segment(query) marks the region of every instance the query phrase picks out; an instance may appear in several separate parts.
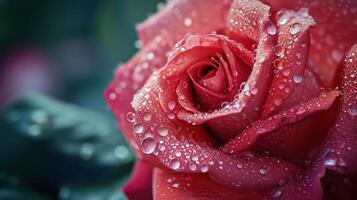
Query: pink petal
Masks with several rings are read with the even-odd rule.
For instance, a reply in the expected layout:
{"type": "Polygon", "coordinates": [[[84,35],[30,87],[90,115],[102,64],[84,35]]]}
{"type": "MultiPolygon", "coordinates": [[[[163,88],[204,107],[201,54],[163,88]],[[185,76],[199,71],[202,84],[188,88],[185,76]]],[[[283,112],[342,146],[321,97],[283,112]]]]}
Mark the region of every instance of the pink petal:
{"type": "Polygon", "coordinates": [[[158,36],[167,41],[172,45],[181,39],[187,34],[199,34],[210,33],[210,32],[223,30],[225,26],[225,22],[226,14],[228,11],[231,0],[204,0],[206,1],[198,0],[173,0],[168,2],[166,6],[157,13],[136,27],[139,34],[140,41],[144,46],[158,36]]]}
{"type": "Polygon", "coordinates": [[[196,199],[215,200],[219,199],[232,200],[262,200],[269,194],[270,190],[255,190],[245,189],[241,190],[236,188],[225,187],[216,183],[210,179],[207,175],[201,174],[181,174],[160,169],[156,168],[154,171],[154,198],[157,200],[162,200],[173,199],[177,200],[196,199]]]}
{"type": "Polygon", "coordinates": [[[305,118],[316,112],[330,108],[335,99],[339,95],[338,91],[333,91],[321,95],[317,98],[312,99],[306,102],[303,102],[291,108],[287,108],[277,114],[266,119],[259,120],[252,125],[252,127],[246,130],[233,139],[224,146],[223,150],[228,153],[239,153],[247,149],[251,146],[254,145],[259,136],[263,134],[267,134],[284,126],[296,123],[305,118]]]}
{"type": "Polygon", "coordinates": [[[316,160],[313,161],[312,167],[296,180],[289,183],[284,187],[279,189],[281,192],[281,199],[302,199],[306,198],[311,199],[322,199],[323,189],[321,186],[320,180],[324,175],[327,168],[342,174],[352,174],[357,172],[357,150],[357,136],[356,115],[357,95],[357,44],[349,51],[342,64],[343,70],[341,88],[342,89],[341,104],[339,108],[336,120],[333,127],[331,128],[319,153],[316,160]]]}
{"type": "Polygon", "coordinates": [[[309,0],[292,1],[280,0],[262,0],[269,5],[276,11],[284,9],[293,9],[297,10],[301,8],[307,8],[310,15],[316,20],[316,27],[311,31],[312,35],[311,39],[312,43],[310,53],[310,57],[316,73],[327,86],[332,86],[338,64],[341,60],[343,55],[357,40],[356,34],[357,30],[357,1],[345,0],[317,0],[313,1],[309,0]]]}
{"type": "MultiPolygon", "coordinates": [[[[179,172],[192,173],[208,173],[212,179],[221,184],[233,187],[250,188],[266,188],[274,186],[282,179],[287,179],[288,176],[299,171],[295,166],[275,158],[256,156],[250,153],[248,155],[230,156],[215,148],[215,144],[210,136],[202,126],[195,126],[179,119],[175,115],[180,109],[175,92],[172,87],[178,84],[179,79],[185,71],[196,59],[200,60],[213,52],[219,51],[217,42],[222,41],[214,37],[206,37],[204,41],[203,39],[201,45],[197,47],[197,43],[190,40],[184,40],[187,42],[186,51],[173,56],[167,65],[152,76],[145,86],[136,94],[132,103],[135,112],[130,114],[133,117],[130,129],[133,140],[129,142],[135,150],[138,157],[159,167],[166,168],[179,172]],[[259,173],[260,169],[267,170],[267,173],[259,173]],[[201,51],[196,51],[198,47],[201,51]]],[[[201,37],[189,36],[199,41],[201,37]]]]}
{"type": "Polygon", "coordinates": [[[151,165],[143,162],[141,161],[137,161],[134,167],[130,181],[124,186],[123,190],[129,200],[149,200],[153,199],[152,190],[152,179],[153,169],[151,165]]]}
{"type": "MultiPolygon", "coordinates": [[[[278,43],[274,50],[278,58],[274,62],[275,71],[274,76],[267,100],[264,106],[263,116],[266,117],[276,110],[277,107],[281,106],[288,97],[293,93],[295,89],[302,81],[305,72],[309,50],[310,43],[309,32],[310,27],[314,24],[313,19],[306,13],[303,10],[298,12],[286,11],[281,12],[281,16],[278,20],[278,43]]],[[[304,88],[307,90],[310,88],[304,88]]]]}
{"type": "MultiPolygon", "coordinates": [[[[261,108],[265,100],[272,76],[272,61],[274,56],[273,49],[273,36],[266,33],[266,31],[259,31],[259,43],[257,49],[256,61],[246,84],[245,88],[249,88],[250,91],[246,91],[240,92],[235,100],[226,107],[214,111],[209,113],[197,113],[193,114],[183,112],[179,113],[179,117],[183,120],[197,124],[201,124],[206,123],[209,128],[223,141],[226,141],[234,136],[259,117],[261,108]],[[235,123],[239,121],[241,123],[235,123]]],[[[253,14],[249,13],[255,11],[259,14],[253,16],[252,24],[246,24],[247,29],[253,29],[255,23],[259,25],[260,30],[266,30],[270,22],[269,19],[269,8],[257,1],[249,1],[249,3],[244,1],[234,1],[230,10],[228,21],[233,21],[238,20],[244,21],[243,16],[249,16],[253,14]],[[236,14],[242,12],[248,12],[244,15],[236,14]]],[[[241,34],[238,29],[233,27],[236,23],[231,24],[233,32],[238,31],[237,34],[241,34]]],[[[257,36],[251,34],[246,36],[253,39],[257,36]]]]}

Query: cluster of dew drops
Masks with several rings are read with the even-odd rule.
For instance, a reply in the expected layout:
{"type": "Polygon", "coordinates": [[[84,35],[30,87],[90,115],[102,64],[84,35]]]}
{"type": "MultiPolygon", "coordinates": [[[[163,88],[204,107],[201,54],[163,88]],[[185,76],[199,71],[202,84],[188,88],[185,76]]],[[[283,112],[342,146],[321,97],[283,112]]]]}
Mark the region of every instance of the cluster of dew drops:
{"type": "MultiPolygon", "coordinates": [[[[142,153],[149,155],[158,155],[158,151],[163,152],[166,148],[163,140],[159,140],[157,145],[156,141],[152,136],[152,132],[146,133],[140,145],[142,153]]],[[[289,76],[291,72],[289,68],[283,69],[280,63],[286,53],[288,53],[290,46],[281,46],[277,45],[273,50],[278,58],[273,62],[275,68],[282,70],[282,76],[289,76]]],[[[186,157],[192,161],[188,163],[188,166],[191,171],[195,171],[199,170],[204,173],[209,170],[209,165],[213,165],[215,161],[209,159],[208,163],[199,164],[199,156],[195,155],[191,157],[186,155],[186,157]]],[[[173,153],[167,165],[174,170],[179,170],[182,164],[178,158],[185,155],[179,150],[178,150],[173,153]]],[[[135,123],[136,117],[134,113],[130,112],[127,115],[127,120],[133,124],[133,128],[134,134],[144,134],[145,130],[144,125],[135,123]]],[[[291,17],[289,12],[280,12],[280,16],[277,21],[278,25],[283,25],[287,23],[291,17]]],[[[302,31],[302,25],[299,23],[295,23],[289,27],[289,32],[293,37],[302,31]]],[[[246,83],[242,83],[241,87],[243,92],[248,95],[253,95],[258,92],[256,88],[250,89],[246,83]]],[[[169,136],[169,129],[162,126],[156,129],[157,134],[162,137],[166,137],[169,136]]],[[[277,35],[277,28],[273,23],[269,23],[266,31],[270,35],[277,35]]],[[[297,83],[301,83],[303,80],[303,75],[294,75],[290,81],[297,83]]],[[[272,191],[272,198],[279,198],[282,193],[281,189],[277,188],[272,191]]],[[[357,104],[348,109],[348,112],[353,116],[357,116],[357,104]]],[[[167,182],[171,184],[174,188],[178,188],[181,186],[171,178],[167,177],[167,182]]],[[[192,26],[193,20],[188,17],[183,19],[183,24],[186,26],[192,26]]],[[[221,111],[226,112],[231,107],[228,102],[224,102],[221,107],[222,107],[221,111]]],[[[336,165],[336,160],[330,159],[323,162],[327,166],[336,165]]],[[[152,119],[152,115],[150,113],[146,113],[143,117],[144,121],[148,122],[152,119]]],[[[288,93],[290,92],[290,89],[281,83],[278,88],[288,93]]],[[[169,110],[174,110],[176,106],[174,101],[170,101],[167,106],[168,106],[169,110]]],[[[297,56],[296,65],[300,65],[303,63],[298,59],[301,58],[301,53],[297,52],[297,56]]],[[[175,119],[175,114],[173,112],[167,114],[167,118],[171,120],[175,119]]],[[[146,60],[154,59],[154,53],[148,52],[146,60]]],[[[277,99],[273,102],[277,107],[282,103],[283,99],[277,99]]],[[[114,92],[113,94],[109,94],[109,98],[113,100],[117,97],[114,92]]],[[[269,172],[265,169],[260,169],[258,173],[265,174],[269,172]]],[[[241,110],[245,105],[236,104],[235,107],[241,110]]],[[[307,14],[307,9],[301,9],[300,14],[307,14]]],[[[140,43],[136,41],[135,46],[140,49],[140,43]]],[[[208,117],[209,113],[205,113],[205,116],[194,116],[197,117],[208,117]]],[[[139,147],[135,142],[131,144],[138,149],[139,147]]],[[[223,169],[223,165],[219,165],[219,169],[223,169]]],[[[301,47],[305,47],[304,42],[301,47]]],[[[237,166],[238,168],[242,168],[242,166],[237,166]]],[[[220,160],[216,163],[219,164],[220,160]]],[[[178,48],[178,45],[174,46],[178,48]]],[[[338,162],[341,163],[340,159],[338,162]]],[[[262,60],[258,62],[264,61],[262,60]]]]}

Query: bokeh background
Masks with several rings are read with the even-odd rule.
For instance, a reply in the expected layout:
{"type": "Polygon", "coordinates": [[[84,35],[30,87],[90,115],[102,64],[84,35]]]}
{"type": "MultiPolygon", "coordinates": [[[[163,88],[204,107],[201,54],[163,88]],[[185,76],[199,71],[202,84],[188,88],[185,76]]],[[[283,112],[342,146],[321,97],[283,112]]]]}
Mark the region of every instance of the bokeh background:
{"type": "Polygon", "coordinates": [[[7,0],[0,0],[0,168],[0,199],[71,199],[76,200],[125,199],[120,188],[127,180],[135,159],[123,138],[116,128],[116,123],[108,109],[103,97],[103,91],[111,80],[114,70],[118,63],[127,61],[139,48],[135,29],[135,25],[154,13],[162,4],[162,0],[7,0]]]}

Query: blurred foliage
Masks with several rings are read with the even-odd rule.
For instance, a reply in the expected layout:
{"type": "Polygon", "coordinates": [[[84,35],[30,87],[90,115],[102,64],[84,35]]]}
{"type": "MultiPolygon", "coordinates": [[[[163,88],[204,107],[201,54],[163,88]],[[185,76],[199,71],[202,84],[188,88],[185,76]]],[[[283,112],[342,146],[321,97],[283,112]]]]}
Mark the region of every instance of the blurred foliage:
{"type": "MultiPolygon", "coordinates": [[[[52,197],[58,195],[63,199],[98,199],[89,196],[95,195],[106,197],[121,197],[120,184],[126,179],[135,159],[121,135],[117,133],[113,120],[97,113],[49,99],[45,97],[33,94],[25,97],[9,106],[0,114],[0,124],[2,128],[0,135],[0,171],[9,174],[20,177],[35,189],[52,197]]],[[[27,189],[19,187],[20,192],[27,189]]],[[[2,196],[0,191],[0,200],[2,196]]]]}
{"type": "MultiPolygon", "coordinates": [[[[112,78],[114,69],[118,63],[127,61],[137,50],[134,45],[136,38],[135,25],[156,12],[158,3],[164,0],[47,0],[0,0],[0,80],[6,76],[15,76],[14,81],[23,68],[25,72],[31,72],[33,63],[13,67],[8,59],[24,60],[21,52],[31,52],[25,55],[40,55],[36,59],[44,65],[39,67],[51,82],[38,82],[44,85],[51,85],[50,98],[39,95],[27,95],[10,104],[0,111],[0,199],[54,199],[69,200],[125,199],[120,189],[128,179],[135,158],[128,147],[123,137],[118,132],[115,121],[108,110],[102,94],[112,78]]],[[[6,83],[15,87],[9,89],[17,93],[16,82],[6,83]]],[[[21,78],[26,77],[30,79],[25,81],[25,86],[32,78],[24,74],[21,78]]]]}

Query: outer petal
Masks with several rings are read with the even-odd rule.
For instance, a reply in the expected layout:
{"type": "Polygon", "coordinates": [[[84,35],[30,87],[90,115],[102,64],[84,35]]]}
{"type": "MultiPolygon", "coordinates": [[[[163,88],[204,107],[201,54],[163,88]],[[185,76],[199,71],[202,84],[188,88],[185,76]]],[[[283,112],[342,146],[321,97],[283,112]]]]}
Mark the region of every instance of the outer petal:
{"type": "Polygon", "coordinates": [[[354,45],[346,57],[342,65],[344,67],[341,86],[342,92],[341,103],[337,117],[334,125],[329,132],[327,137],[316,159],[313,163],[311,168],[304,174],[285,186],[279,189],[282,199],[310,199],[315,200],[322,199],[323,193],[323,189],[321,186],[320,180],[324,175],[327,168],[345,174],[352,174],[357,172],[357,133],[356,119],[357,115],[356,109],[357,101],[357,45],[354,45]]]}
{"type": "MultiPolygon", "coordinates": [[[[313,19],[303,10],[298,12],[286,11],[282,12],[281,16],[278,20],[278,44],[275,48],[275,52],[278,57],[274,62],[275,71],[274,76],[267,100],[264,106],[263,116],[266,117],[282,105],[287,98],[292,94],[297,86],[302,83],[306,67],[310,44],[310,38],[309,29],[314,23],[313,19]]],[[[311,88],[303,88],[308,90],[311,88]]]]}
{"type": "Polygon", "coordinates": [[[216,183],[210,179],[207,175],[203,174],[181,174],[167,171],[156,168],[154,171],[154,199],[157,200],[168,200],[166,199],[175,200],[200,199],[211,200],[223,199],[228,200],[261,200],[268,196],[270,191],[268,190],[253,190],[245,189],[241,190],[236,188],[225,187],[216,183]]]}
{"type": "Polygon", "coordinates": [[[133,170],[131,178],[129,182],[124,186],[123,190],[127,197],[131,200],[151,200],[153,196],[152,193],[152,179],[153,169],[151,165],[143,162],[141,161],[137,161],[133,170]]]}
{"type": "MultiPolygon", "coordinates": [[[[259,135],[263,134],[267,134],[275,130],[280,128],[297,122],[311,115],[316,112],[330,108],[335,99],[338,95],[338,91],[333,91],[326,94],[322,94],[320,97],[312,99],[309,101],[300,103],[300,104],[293,107],[285,109],[277,114],[269,118],[260,120],[254,123],[251,128],[246,130],[228,143],[227,143],[223,149],[228,153],[238,153],[248,148],[255,143],[259,135]]],[[[289,137],[288,135],[285,137],[289,137]]]]}
{"type": "Polygon", "coordinates": [[[167,41],[172,45],[182,38],[186,34],[211,33],[209,32],[223,30],[225,26],[225,20],[231,0],[173,0],[166,3],[168,4],[156,14],[137,26],[137,28],[141,42],[144,46],[158,36],[167,41]]]}
{"type": "Polygon", "coordinates": [[[272,8],[276,11],[284,9],[294,9],[307,8],[316,21],[316,26],[312,31],[312,42],[310,54],[311,62],[315,68],[316,73],[327,86],[332,86],[338,64],[341,60],[343,55],[357,40],[356,34],[357,30],[357,1],[351,0],[313,0],[315,1],[307,0],[292,1],[280,0],[262,0],[273,7],[272,8]]]}

